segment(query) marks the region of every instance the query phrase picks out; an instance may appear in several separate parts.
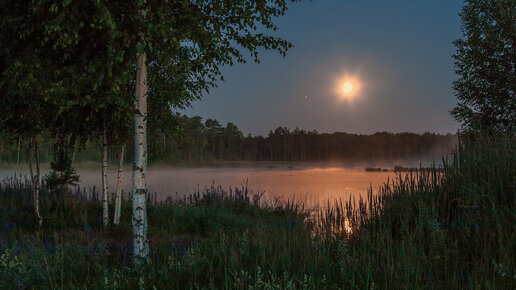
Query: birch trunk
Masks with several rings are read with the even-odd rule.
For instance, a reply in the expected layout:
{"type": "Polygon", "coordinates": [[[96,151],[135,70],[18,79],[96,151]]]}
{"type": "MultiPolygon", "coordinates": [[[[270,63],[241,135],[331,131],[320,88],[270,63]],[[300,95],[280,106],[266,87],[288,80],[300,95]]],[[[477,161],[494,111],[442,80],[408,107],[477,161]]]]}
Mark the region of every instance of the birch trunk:
{"type": "Polygon", "coordinates": [[[118,225],[120,221],[121,211],[121,198],[122,184],[123,170],[123,166],[125,150],[125,144],[121,146],[120,155],[120,159],[118,173],[117,184],[117,188],[115,200],[115,204],[113,221],[114,225],[118,225]]]}
{"type": "Polygon", "coordinates": [[[38,224],[40,227],[42,224],[42,218],[39,211],[39,183],[40,177],[39,154],[39,147],[38,140],[34,141],[32,137],[29,140],[29,166],[31,179],[32,183],[33,197],[34,209],[38,224]],[[36,149],[36,175],[34,175],[33,168],[34,144],[36,149]]]}
{"type": "Polygon", "coordinates": [[[74,149],[72,156],[71,167],[74,168],[75,164],[76,154],[76,150],[74,149]]]}
{"type": "MultiPolygon", "coordinates": [[[[134,116],[134,149],[135,153],[133,171],[132,177],[133,181],[132,196],[132,216],[133,238],[133,251],[135,264],[139,264],[147,260],[149,252],[149,247],[147,239],[146,193],[147,192],[146,185],[147,147],[146,133],[147,121],[147,116],[146,55],[144,51],[137,53],[137,69],[134,116]]],[[[146,14],[143,10],[142,14],[146,14]]]]}
{"type": "Polygon", "coordinates": [[[19,136],[18,141],[17,152],[17,156],[16,165],[20,164],[19,163],[20,155],[21,139],[21,136],[19,136]]]}
{"type": "Polygon", "coordinates": [[[0,142],[1,142],[0,145],[0,164],[2,163],[2,159],[4,148],[4,144],[2,139],[0,142]]]}
{"type": "Polygon", "coordinates": [[[108,198],[107,167],[107,130],[104,124],[103,134],[103,138],[102,151],[103,152],[102,159],[102,207],[103,221],[103,225],[106,226],[109,224],[109,206],[108,202],[109,196],[108,198]]]}
{"type": "Polygon", "coordinates": [[[43,221],[39,208],[39,200],[40,180],[41,180],[40,173],[40,169],[39,148],[39,143],[37,139],[36,139],[34,143],[35,143],[35,148],[36,174],[34,188],[35,186],[34,193],[34,203],[35,211],[39,226],[41,226],[43,221]]]}

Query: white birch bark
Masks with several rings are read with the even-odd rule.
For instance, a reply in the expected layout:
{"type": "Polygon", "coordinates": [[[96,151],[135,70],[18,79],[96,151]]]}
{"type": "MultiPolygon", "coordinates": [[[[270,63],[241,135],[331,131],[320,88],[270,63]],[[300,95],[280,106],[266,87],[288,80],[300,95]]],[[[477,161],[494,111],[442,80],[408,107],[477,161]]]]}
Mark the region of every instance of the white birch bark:
{"type": "Polygon", "coordinates": [[[40,179],[41,181],[40,173],[40,169],[39,148],[39,143],[37,139],[37,137],[34,143],[35,143],[35,149],[36,169],[36,173],[34,187],[34,204],[37,220],[40,227],[42,224],[43,219],[40,213],[39,206],[39,199],[40,179]]]}
{"type": "Polygon", "coordinates": [[[75,147],[72,155],[71,166],[73,168],[74,168],[76,156],[76,152],[75,147]]]}
{"type": "Polygon", "coordinates": [[[109,224],[109,204],[108,202],[109,198],[108,194],[107,171],[107,130],[104,124],[103,134],[102,153],[103,151],[102,158],[102,207],[103,221],[103,225],[106,226],[109,224]]]}
{"type": "Polygon", "coordinates": [[[1,140],[0,141],[0,164],[2,163],[2,159],[1,159],[3,155],[4,149],[4,143],[3,139],[1,140]]]}
{"type": "Polygon", "coordinates": [[[115,204],[113,222],[114,225],[118,225],[120,223],[121,211],[121,196],[122,186],[123,170],[123,166],[125,150],[125,144],[121,146],[120,155],[120,159],[118,173],[117,184],[117,188],[115,200],[115,204]]]}
{"type": "Polygon", "coordinates": [[[20,155],[21,139],[21,136],[19,136],[18,141],[17,152],[17,156],[16,165],[20,164],[19,163],[20,155]]]}
{"type": "Polygon", "coordinates": [[[40,227],[42,224],[42,218],[40,214],[39,207],[39,181],[40,177],[39,154],[39,147],[38,140],[34,141],[32,137],[29,140],[29,166],[31,179],[32,183],[33,197],[34,209],[38,224],[40,227]],[[35,145],[36,157],[36,175],[34,175],[33,168],[34,145],[35,145]]]}
{"type": "MultiPolygon", "coordinates": [[[[147,125],[147,114],[146,55],[144,51],[140,51],[137,55],[137,69],[134,116],[134,149],[135,153],[132,180],[133,185],[132,192],[132,216],[133,238],[133,251],[135,264],[139,264],[147,260],[149,252],[149,247],[147,239],[146,193],[146,183],[147,149],[146,129],[147,125]]],[[[145,11],[141,11],[144,17],[145,11]]]]}

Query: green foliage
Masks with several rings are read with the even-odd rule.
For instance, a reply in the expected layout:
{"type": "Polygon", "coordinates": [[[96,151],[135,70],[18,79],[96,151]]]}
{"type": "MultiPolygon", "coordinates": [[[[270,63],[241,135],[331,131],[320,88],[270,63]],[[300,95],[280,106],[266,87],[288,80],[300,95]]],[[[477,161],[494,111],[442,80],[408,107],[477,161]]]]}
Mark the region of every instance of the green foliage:
{"type": "Polygon", "coordinates": [[[245,62],[244,50],[257,62],[259,49],[275,50],[284,55],[292,45],[283,39],[267,35],[261,31],[276,30],[274,18],[285,14],[289,0],[273,1],[260,1],[252,0],[215,3],[211,1],[139,1],[121,4],[115,1],[70,1],[58,3],[47,1],[3,1],[0,5],[0,82],[0,112],[4,117],[0,122],[0,127],[18,134],[34,135],[43,131],[56,139],[66,141],[69,148],[98,138],[104,127],[109,127],[109,144],[124,143],[130,138],[135,72],[135,53],[146,51],[148,62],[149,123],[158,131],[167,131],[170,125],[171,107],[185,108],[215,85],[216,80],[221,76],[220,67],[238,62],[245,62]]]}
{"type": "Polygon", "coordinates": [[[481,129],[496,131],[511,131],[515,129],[516,119],[516,2],[512,0],[469,0],[465,2],[461,15],[463,38],[454,42],[457,49],[454,56],[456,69],[459,79],[455,81],[453,86],[459,101],[457,105],[450,113],[467,129],[477,131],[481,129]]]}
{"type": "Polygon", "coordinates": [[[34,137],[41,133],[51,137],[69,148],[75,147],[76,143],[83,144],[89,139],[95,139],[107,121],[112,130],[111,135],[113,142],[127,138],[130,126],[132,102],[131,93],[127,92],[129,81],[131,77],[132,59],[125,51],[127,49],[120,40],[120,35],[112,33],[114,28],[111,15],[94,2],[65,1],[61,3],[54,3],[47,1],[5,1],[0,4],[1,17],[0,24],[0,91],[4,97],[0,101],[0,112],[5,116],[0,123],[0,127],[12,134],[34,137]]]}

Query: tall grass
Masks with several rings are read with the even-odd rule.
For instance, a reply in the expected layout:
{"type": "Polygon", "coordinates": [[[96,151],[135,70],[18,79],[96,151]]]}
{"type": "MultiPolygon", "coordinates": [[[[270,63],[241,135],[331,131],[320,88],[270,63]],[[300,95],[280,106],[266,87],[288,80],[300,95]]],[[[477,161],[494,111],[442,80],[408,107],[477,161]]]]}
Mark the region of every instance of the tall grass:
{"type": "Polygon", "coordinates": [[[149,235],[152,249],[150,262],[136,271],[131,263],[130,204],[124,201],[120,227],[101,227],[101,208],[96,197],[96,190],[76,190],[70,196],[63,210],[52,199],[52,195],[43,189],[43,205],[44,227],[38,228],[30,204],[30,185],[19,178],[4,180],[0,186],[0,256],[0,288],[34,287],[49,288],[150,288],[307,289],[437,288],[516,288],[515,233],[516,146],[513,138],[485,137],[474,141],[462,140],[452,158],[443,162],[443,168],[415,171],[386,182],[375,196],[371,189],[365,199],[337,201],[312,214],[301,203],[264,201],[243,187],[226,192],[214,186],[187,198],[161,200],[149,195],[153,202],[149,207],[149,235]]]}
{"type": "MultiPolygon", "coordinates": [[[[515,230],[516,226],[516,144],[510,137],[492,137],[484,136],[474,141],[463,139],[450,161],[444,160],[442,169],[424,170],[412,172],[404,176],[400,175],[383,186],[376,197],[369,192],[366,201],[359,201],[356,207],[352,201],[335,203],[318,216],[321,238],[330,240],[329,245],[344,240],[352,242],[352,259],[340,259],[347,271],[365,273],[379,286],[396,285],[401,287],[446,288],[513,288],[516,284],[515,258],[516,240],[515,230]]],[[[367,280],[358,286],[368,286],[367,280]]]]}

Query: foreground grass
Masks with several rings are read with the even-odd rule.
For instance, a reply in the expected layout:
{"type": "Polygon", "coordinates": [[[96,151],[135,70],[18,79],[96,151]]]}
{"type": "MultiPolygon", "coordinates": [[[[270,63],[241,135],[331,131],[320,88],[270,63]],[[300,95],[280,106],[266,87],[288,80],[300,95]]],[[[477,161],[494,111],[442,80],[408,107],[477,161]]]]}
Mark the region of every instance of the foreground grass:
{"type": "Polygon", "coordinates": [[[462,143],[455,157],[440,170],[425,170],[402,176],[385,184],[378,196],[369,195],[362,201],[340,201],[310,215],[299,203],[259,203],[243,189],[228,193],[212,188],[190,200],[149,205],[151,256],[148,264],[136,268],[131,264],[130,205],[124,202],[121,226],[101,228],[101,209],[95,199],[86,200],[84,193],[76,193],[68,199],[64,209],[56,206],[49,193],[44,193],[43,208],[44,228],[37,228],[31,205],[29,184],[16,180],[5,180],[0,189],[0,220],[2,227],[0,234],[0,288],[155,288],[307,289],[438,288],[516,288],[516,211],[515,193],[516,185],[516,145],[511,138],[484,138],[473,143],[462,143]]]}

